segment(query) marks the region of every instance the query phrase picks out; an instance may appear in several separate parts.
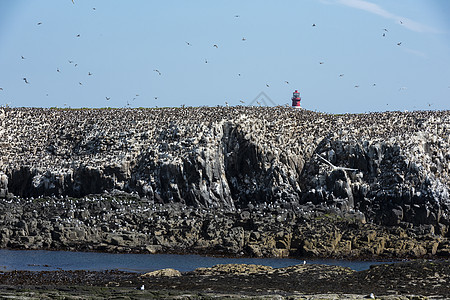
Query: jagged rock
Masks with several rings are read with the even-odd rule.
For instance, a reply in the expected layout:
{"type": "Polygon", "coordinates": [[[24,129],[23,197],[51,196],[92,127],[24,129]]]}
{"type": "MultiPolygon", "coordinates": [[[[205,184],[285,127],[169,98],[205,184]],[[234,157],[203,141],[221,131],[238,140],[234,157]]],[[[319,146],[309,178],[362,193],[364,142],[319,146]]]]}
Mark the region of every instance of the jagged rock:
{"type": "MultiPolygon", "coordinates": [[[[334,115],[277,107],[271,108],[239,107],[185,108],[156,109],[79,109],[0,108],[2,126],[0,132],[0,199],[4,199],[2,228],[15,229],[1,232],[2,246],[52,247],[97,249],[104,248],[128,251],[184,251],[191,248],[203,251],[238,254],[247,251],[257,256],[280,255],[336,255],[391,254],[395,252],[389,243],[398,241],[388,232],[366,242],[359,241],[360,232],[354,234],[336,233],[337,225],[314,223],[328,213],[347,220],[345,226],[353,226],[351,232],[377,225],[403,228],[409,238],[438,235],[448,239],[450,222],[449,174],[450,162],[450,115],[448,111],[389,112],[353,115],[334,115]],[[125,214],[118,209],[129,209],[123,202],[118,205],[117,200],[131,199],[135,206],[142,202],[140,209],[155,211],[129,211],[125,214]],[[25,198],[26,213],[19,205],[7,204],[19,198],[25,198]],[[158,209],[160,205],[173,208],[163,212],[158,209]],[[27,228],[17,222],[26,218],[27,228]],[[34,237],[36,244],[29,243],[27,237],[34,237]],[[190,208],[189,214],[177,210],[190,208]]],[[[425,252],[405,246],[404,254],[421,255],[425,252]]],[[[428,254],[435,251],[425,244],[421,246],[428,254]]],[[[439,246],[436,253],[444,253],[446,249],[439,246]]]]}
{"type": "Polygon", "coordinates": [[[164,269],[158,270],[151,272],[146,273],[142,275],[140,276],[142,277],[179,277],[181,276],[181,272],[177,270],[171,268],[168,268],[164,269]]]}
{"type": "MultiPolygon", "coordinates": [[[[448,112],[379,113],[362,115],[331,115],[280,108],[218,107],[214,108],[120,109],[86,109],[80,110],[13,108],[1,108],[4,126],[0,140],[9,142],[0,148],[1,157],[0,176],[0,196],[5,197],[7,192],[23,197],[36,197],[46,195],[82,197],[89,194],[115,190],[138,193],[142,196],[162,202],[176,201],[196,206],[244,207],[249,204],[277,201],[322,203],[334,201],[341,210],[359,209],[375,220],[385,220],[372,207],[392,202],[401,206],[415,204],[426,210],[435,203],[444,204],[449,201],[449,169],[448,112]],[[319,158],[318,154],[339,168],[332,168],[319,158]],[[355,168],[358,172],[345,171],[339,167],[355,168]]],[[[416,223],[429,222],[418,213],[416,223]]]]}
{"type": "Polygon", "coordinates": [[[226,274],[231,275],[246,275],[262,273],[273,270],[273,268],[269,266],[258,265],[252,264],[219,264],[209,268],[199,268],[195,269],[192,273],[196,275],[222,275],[226,274]]]}

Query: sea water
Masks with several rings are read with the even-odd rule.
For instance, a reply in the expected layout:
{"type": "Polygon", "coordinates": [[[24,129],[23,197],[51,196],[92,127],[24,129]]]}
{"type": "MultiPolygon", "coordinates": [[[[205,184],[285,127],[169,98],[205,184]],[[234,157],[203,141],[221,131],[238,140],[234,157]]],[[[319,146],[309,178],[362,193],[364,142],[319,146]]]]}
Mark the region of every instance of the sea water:
{"type": "Polygon", "coordinates": [[[0,271],[23,270],[39,271],[66,270],[90,270],[94,271],[111,270],[117,270],[135,272],[147,272],[165,268],[172,268],[183,272],[192,271],[197,268],[202,267],[211,267],[217,264],[255,264],[269,266],[276,268],[285,267],[304,263],[305,260],[307,264],[321,264],[341,266],[350,268],[357,271],[368,269],[371,265],[385,263],[385,262],[366,261],[326,260],[316,260],[284,258],[231,258],[191,255],[159,254],[117,254],[89,252],[56,251],[34,250],[10,250],[0,249],[0,271]]]}

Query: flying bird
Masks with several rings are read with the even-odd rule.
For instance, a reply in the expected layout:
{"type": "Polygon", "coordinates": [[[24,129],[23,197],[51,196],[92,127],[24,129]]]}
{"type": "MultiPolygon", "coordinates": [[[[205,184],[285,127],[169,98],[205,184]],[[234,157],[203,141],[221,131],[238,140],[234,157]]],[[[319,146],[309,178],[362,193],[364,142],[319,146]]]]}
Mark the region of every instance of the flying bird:
{"type": "Polygon", "coordinates": [[[161,75],[161,72],[158,70],[156,69],[152,70],[156,72],[160,75],[161,75]]]}
{"type": "Polygon", "coordinates": [[[3,91],[3,88],[0,88],[0,91],[3,91]]]}
{"type": "Polygon", "coordinates": [[[73,62],[74,61],[68,60],[68,61],[71,65],[73,62]]]}
{"type": "Polygon", "coordinates": [[[189,47],[191,44],[190,43],[186,41],[186,43],[189,47]]]}
{"type": "Polygon", "coordinates": [[[218,45],[216,44],[214,44],[213,47],[218,48],[218,45]]]}
{"type": "Polygon", "coordinates": [[[243,36],[242,41],[246,41],[246,38],[244,37],[243,36]]]}
{"type": "Polygon", "coordinates": [[[266,87],[269,87],[269,84],[266,84],[266,87]]]}
{"type": "Polygon", "coordinates": [[[397,43],[397,45],[399,46],[403,43],[401,42],[397,43]]]}
{"type": "Polygon", "coordinates": [[[289,84],[289,82],[287,81],[284,82],[287,84],[289,84]]]}
{"type": "Polygon", "coordinates": [[[316,27],[316,24],[314,23],[313,22],[312,27],[316,27]]]}
{"type": "Polygon", "coordinates": [[[79,81],[79,85],[82,85],[81,81],[80,83],[79,81]]]}
{"type": "Polygon", "coordinates": [[[27,78],[23,78],[24,82],[27,84],[29,84],[29,81],[28,83],[27,78]]]}
{"type": "Polygon", "coordinates": [[[72,0],[72,1],[74,5],[74,0],[72,0]]]}
{"type": "Polygon", "coordinates": [[[324,64],[324,62],[319,62],[319,64],[324,64]]]}
{"type": "Polygon", "coordinates": [[[388,30],[386,28],[382,29],[386,32],[388,32],[388,30]]]}
{"type": "Polygon", "coordinates": [[[208,63],[207,59],[205,59],[205,63],[208,63]]]}
{"type": "Polygon", "coordinates": [[[241,100],[240,101],[241,103],[245,103],[245,101],[241,100]]]}
{"type": "Polygon", "coordinates": [[[88,72],[88,76],[94,75],[90,72],[88,72]]]}
{"type": "Polygon", "coordinates": [[[21,56],[21,59],[25,59],[25,57],[23,56],[21,56]]]}
{"type": "Polygon", "coordinates": [[[383,33],[382,36],[385,37],[386,35],[387,34],[383,33]]]}
{"type": "Polygon", "coordinates": [[[57,68],[57,72],[60,72],[60,70],[61,69],[57,68]]]}
{"type": "Polygon", "coordinates": [[[106,100],[110,100],[110,97],[106,97],[105,96],[106,100]]]}
{"type": "Polygon", "coordinates": [[[233,17],[237,18],[241,16],[240,15],[236,15],[233,17]]]}
{"type": "Polygon", "coordinates": [[[343,77],[344,75],[345,74],[340,74],[339,77],[343,77]]]}
{"type": "Polygon", "coordinates": [[[157,98],[159,97],[154,97],[155,100],[159,99],[157,98]]]}
{"type": "Polygon", "coordinates": [[[82,35],[79,34],[77,34],[76,37],[78,38],[82,35]]]}
{"type": "Polygon", "coordinates": [[[358,88],[359,88],[359,85],[356,85],[353,87],[358,88]]]}
{"type": "Polygon", "coordinates": [[[37,25],[41,25],[42,23],[43,22],[38,22],[37,25]]]}

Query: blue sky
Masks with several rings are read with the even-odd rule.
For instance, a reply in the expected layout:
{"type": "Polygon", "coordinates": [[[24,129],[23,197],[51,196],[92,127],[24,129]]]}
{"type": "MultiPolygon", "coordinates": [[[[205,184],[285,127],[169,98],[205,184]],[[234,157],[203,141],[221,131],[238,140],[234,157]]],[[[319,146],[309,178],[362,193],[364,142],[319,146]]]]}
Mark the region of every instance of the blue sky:
{"type": "Polygon", "coordinates": [[[300,90],[304,109],[334,113],[406,110],[450,110],[450,0],[345,0],[227,1],[75,0],[73,5],[72,0],[0,0],[0,105],[46,107],[153,107],[238,105],[289,104],[294,89],[300,90]],[[269,98],[255,99],[263,91],[269,98]]]}

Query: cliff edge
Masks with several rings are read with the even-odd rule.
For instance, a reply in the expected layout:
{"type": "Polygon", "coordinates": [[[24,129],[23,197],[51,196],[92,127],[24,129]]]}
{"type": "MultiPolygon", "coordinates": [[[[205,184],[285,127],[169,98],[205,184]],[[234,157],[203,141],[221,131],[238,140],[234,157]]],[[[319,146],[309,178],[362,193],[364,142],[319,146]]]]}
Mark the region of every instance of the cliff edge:
{"type": "Polygon", "coordinates": [[[154,109],[76,109],[0,108],[0,198],[74,197],[81,198],[91,194],[125,192],[154,203],[177,203],[195,208],[237,210],[255,207],[279,207],[290,208],[305,205],[319,206],[360,215],[363,222],[407,228],[420,225],[430,233],[448,237],[450,221],[450,176],[450,111],[385,112],[380,113],[335,115],[280,107],[187,107],[154,109]]]}

